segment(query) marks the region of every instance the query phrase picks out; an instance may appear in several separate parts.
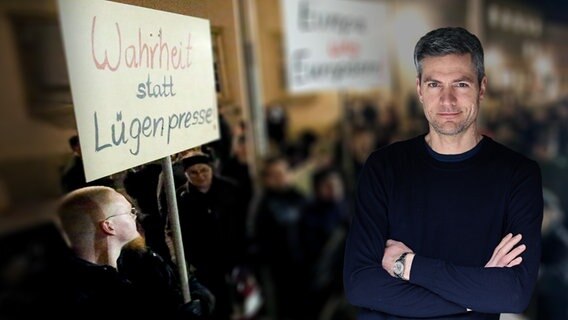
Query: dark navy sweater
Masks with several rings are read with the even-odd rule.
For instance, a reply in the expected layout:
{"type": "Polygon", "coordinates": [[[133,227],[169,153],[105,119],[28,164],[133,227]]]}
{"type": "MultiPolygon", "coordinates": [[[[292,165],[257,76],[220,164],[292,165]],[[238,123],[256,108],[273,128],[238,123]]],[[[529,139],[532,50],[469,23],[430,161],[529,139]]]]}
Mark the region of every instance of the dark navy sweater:
{"type": "Polygon", "coordinates": [[[520,313],[528,306],[536,282],[540,258],[541,229],[543,202],[540,169],[535,162],[486,137],[473,149],[462,155],[440,155],[430,150],[422,135],[412,139],[395,143],[374,152],[369,157],[359,178],[357,190],[356,208],[346,245],[344,272],[345,293],[350,303],[360,308],[359,319],[499,319],[499,313],[520,313]],[[400,280],[389,275],[381,266],[385,244],[388,239],[400,240],[416,253],[411,270],[410,281],[400,280]],[[507,233],[522,234],[522,243],[527,246],[520,265],[509,268],[484,268],[495,248],[507,233]]]}

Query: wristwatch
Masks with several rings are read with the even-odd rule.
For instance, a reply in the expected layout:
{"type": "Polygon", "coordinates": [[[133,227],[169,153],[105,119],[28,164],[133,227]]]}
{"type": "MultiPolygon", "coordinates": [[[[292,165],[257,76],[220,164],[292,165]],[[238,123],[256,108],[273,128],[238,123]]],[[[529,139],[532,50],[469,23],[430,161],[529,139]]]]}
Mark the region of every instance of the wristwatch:
{"type": "Polygon", "coordinates": [[[397,278],[405,280],[403,276],[404,275],[406,256],[408,254],[412,252],[404,252],[395,262],[393,268],[393,272],[394,274],[397,278]]]}

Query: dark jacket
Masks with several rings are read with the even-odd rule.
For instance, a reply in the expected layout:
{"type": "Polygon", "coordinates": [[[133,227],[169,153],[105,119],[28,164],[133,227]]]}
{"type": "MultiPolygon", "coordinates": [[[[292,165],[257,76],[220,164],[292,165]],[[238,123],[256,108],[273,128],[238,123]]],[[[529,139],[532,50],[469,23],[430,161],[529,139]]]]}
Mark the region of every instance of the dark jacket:
{"type": "Polygon", "coordinates": [[[346,244],[344,270],[345,293],[350,302],[361,309],[360,319],[499,319],[499,313],[521,313],[529,303],[537,277],[540,261],[543,202],[540,170],[536,163],[485,136],[476,147],[462,154],[452,155],[437,154],[429,147],[422,135],[412,139],[394,143],[371,154],[360,177],[357,193],[356,207],[346,244]],[[382,268],[381,263],[387,238],[403,242],[416,253],[412,263],[410,281],[406,282],[391,276],[382,268]],[[522,242],[528,249],[522,253],[522,264],[509,268],[484,268],[495,248],[507,233],[522,234],[522,242]],[[467,307],[474,312],[466,312],[467,307]]]}
{"type": "Polygon", "coordinates": [[[58,266],[50,277],[50,292],[46,295],[41,310],[43,316],[52,315],[59,319],[71,319],[87,315],[93,319],[103,319],[108,317],[110,309],[116,317],[138,318],[156,310],[155,305],[140,303],[140,295],[128,280],[118,273],[116,269],[110,266],[94,264],[76,257],[70,253],[58,266]]]}
{"type": "Polygon", "coordinates": [[[159,314],[165,319],[172,319],[176,318],[187,319],[203,319],[210,314],[214,306],[214,298],[209,290],[199,283],[195,277],[191,277],[189,286],[192,302],[197,304],[199,310],[195,310],[194,306],[189,307],[185,305],[177,269],[175,265],[169,260],[165,259],[148,247],[144,245],[143,241],[139,241],[135,240],[123,248],[120,256],[117,262],[119,273],[127,279],[146,302],[154,305],[161,310],[164,310],[159,314]]]}
{"type": "Polygon", "coordinates": [[[182,235],[185,257],[189,264],[195,267],[195,273],[200,282],[212,291],[216,298],[216,318],[221,319],[228,318],[231,307],[226,278],[233,268],[243,262],[244,258],[244,218],[245,211],[242,199],[235,183],[222,177],[214,176],[210,190],[206,193],[201,192],[188,182],[177,190],[177,198],[180,224],[182,235]]]}

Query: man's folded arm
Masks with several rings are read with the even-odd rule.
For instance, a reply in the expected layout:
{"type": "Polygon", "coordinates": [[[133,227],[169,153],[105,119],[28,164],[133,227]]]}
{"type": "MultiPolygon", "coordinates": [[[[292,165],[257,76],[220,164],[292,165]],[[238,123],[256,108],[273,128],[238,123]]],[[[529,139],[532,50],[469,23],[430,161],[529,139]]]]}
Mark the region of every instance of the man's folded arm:
{"type": "Polygon", "coordinates": [[[381,181],[367,164],[360,177],[357,199],[357,208],[351,226],[346,245],[344,269],[344,286],[347,299],[353,305],[364,308],[404,317],[433,317],[456,314],[466,312],[466,308],[451,302],[430,291],[402,280],[391,277],[387,272],[382,269],[381,262],[386,240],[385,236],[387,228],[386,207],[384,202],[376,195],[384,191],[381,185],[376,181],[381,181]]]}
{"type": "Polygon", "coordinates": [[[508,215],[505,232],[522,235],[522,242],[527,248],[521,255],[522,261],[519,265],[509,268],[499,268],[467,267],[459,266],[440,260],[422,257],[418,254],[414,258],[411,269],[410,282],[421,286],[453,302],[479,312],[494,313],[502,312],[519,313],[525,310],[530,301],[537,278],[541,251],[541,230],[543,203],[540,171],[534,164],[519,169],[514,178],[515,182],[512,190],[508,208],[508,215]]]}

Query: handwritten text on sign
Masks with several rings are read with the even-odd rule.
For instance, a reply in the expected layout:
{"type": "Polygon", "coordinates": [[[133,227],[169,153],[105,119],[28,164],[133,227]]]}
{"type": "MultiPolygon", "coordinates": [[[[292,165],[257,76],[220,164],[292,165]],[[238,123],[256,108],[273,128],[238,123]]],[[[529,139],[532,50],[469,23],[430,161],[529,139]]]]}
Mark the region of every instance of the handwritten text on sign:
{"type": "Polygon", "coordinates": [[[284,17],[286,39],[285,43],[286,51],[288,89],[293,92],[299,92],[332,89],[367,88],[390,84],[387,62],[386,35],[381,25],[385,23],[386,11],[384,4],[371,2],[336,0],[281,0],[284,17]]]}
{"type": "Polygon", "coordinates": [[[91,180],[169,155],[219,138],[218,120],[209,21],[201,19],[106,1],[88,1],[58,0],[77,125],[80,137],[87,179],[91,180]]]}

